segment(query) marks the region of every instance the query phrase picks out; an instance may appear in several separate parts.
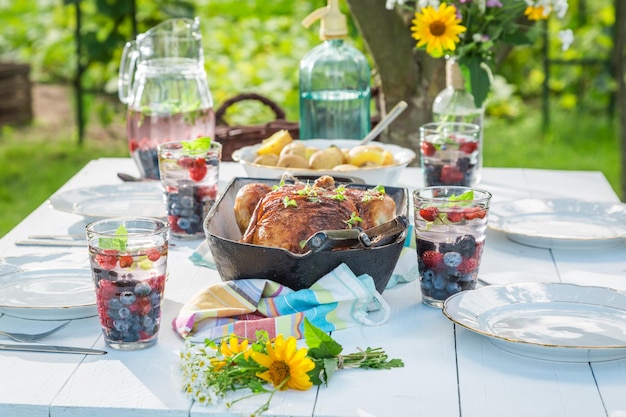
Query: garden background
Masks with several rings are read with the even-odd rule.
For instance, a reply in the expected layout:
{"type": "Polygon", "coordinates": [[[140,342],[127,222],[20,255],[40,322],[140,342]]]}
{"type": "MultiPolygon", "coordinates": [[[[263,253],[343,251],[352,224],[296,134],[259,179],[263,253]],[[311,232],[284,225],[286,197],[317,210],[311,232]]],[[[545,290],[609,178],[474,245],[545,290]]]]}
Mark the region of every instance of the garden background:
{"type": "MultiPolygon", "coordinates": [[[[162,21],[172,17],[201,17],[207,76],[216,106],[239,93],[254,92],[271,98],[286,110],[288,120],[298,121],[298,64],[303,55],[318,43],[318,23],[308,30],[299,22],[313,10],[327,4],[321,0],[278,0],[267,2],[245,0],[147,1],[96,0],[90,2],[50,0],[0,0],[0,62],[29,64],[34,117],[26,123],[4,123],[0,131],[0,237],[46,199],[90,159],[107,156],[128,156],[124,126],[124,107],[117,98],[117,72],[124,43],[162,21]],[[78,83],[83,94],[76,95],[78,83]]],[[[621,149],[615,58],[623,59],[623,44],[615,46],[616,8],[620,0],[569,0],[570,9],[564,21],[550,20],[546,26],[549,43],[515,48],[497,70],[498,83],[489,104],[486,122],[484,156],[485,166],[602,171],[623,200],[621,149]],[[561,27],[574,30],[575,39],[569,51],[561,51],[554,35],[561,27]]],[[[248,125],[266,122],[273,118],[271,111],[259,103],[242,103],[231,108],[226,118],[231,125],[248,125]]],[[[350,15],[349,7],[341,0],[342,9],[349,15],[351,41],[367,54],[367,49],[350,15]]],[[[385,0],[376,0],[383,14],[385,0]]]]}

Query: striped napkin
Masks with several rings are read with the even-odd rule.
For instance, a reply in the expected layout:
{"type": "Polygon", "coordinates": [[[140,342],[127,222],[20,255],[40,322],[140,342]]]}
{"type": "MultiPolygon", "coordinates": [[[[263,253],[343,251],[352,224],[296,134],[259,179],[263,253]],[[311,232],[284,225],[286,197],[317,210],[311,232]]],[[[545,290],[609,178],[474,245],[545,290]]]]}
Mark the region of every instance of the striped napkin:
{"type": "Polygon", "coordinates": [[[319,328],[328,332],[357,325],[378,325],[386,322],[389,316],[389,306],[381,295],[376,291],[373,279],[368,275],[355,276],[347,265],[341,264],[307,289],[295,291],[273,281],[261,279],[249,279],[229,281],[208,287],[195,296],[184,305],[173,322],[173,326],[177,333],[185,338],[189,337],[200,340],[221,338],[233,334],[242,337],[255,339],[256,330],[265,330],[271,338],[281,334],[299,339],[303,337],[303,323],[305,317],[319,328]]]}
{"type": "MultiPolygon", "coordinates": [[[[390,310],[388,304],[376,289],[372,277],[366,274],[357,277],[347,265],[342,264],[313,284],[310,288],[296,291],[270,280],[262,279],[247,279],[228,281],[208,287],[197,294],[184,305],[172,323],[174,329],[181,337],[199,341],[207,339],[217,339],[234,334],[240,337],[255,339],[257,330],[265,330],[271,338],[283,333],[284,337],[293,336],[299,339],[303,337],[303,325],[305,317],[319,328],[327,332],[359,325],[380,325],[387,321],[390,310]]],[[[391,288],[399,284],[415,280],[418,276],[415,248],[407,246],[403,250],[387,287],[391,288]]],[[[208,246],[204,241],[189,258],[197,265],[215,268],[208,246]]]]}

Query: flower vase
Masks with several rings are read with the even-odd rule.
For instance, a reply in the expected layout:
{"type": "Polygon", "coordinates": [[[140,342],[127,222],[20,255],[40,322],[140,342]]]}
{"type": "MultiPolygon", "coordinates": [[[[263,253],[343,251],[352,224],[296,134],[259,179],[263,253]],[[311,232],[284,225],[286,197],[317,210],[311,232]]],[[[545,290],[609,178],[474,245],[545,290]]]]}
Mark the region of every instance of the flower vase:
{"type": "Polygon", "coordinates": [[[471,157],[471,163],[474,167],[475,171],[473,185],[480,182],[483,163],[483,124],[485,111],[484,106],[479,108],[475,106],[474,98],[470,92],[465,88],[465,82],[458,61],[452,57],[446,59],[446,86],[436,97],[433,103],[433,118],[435,122],[462,122],[475,124],[479,126],[479,145],[477,150],[471,157]]]}

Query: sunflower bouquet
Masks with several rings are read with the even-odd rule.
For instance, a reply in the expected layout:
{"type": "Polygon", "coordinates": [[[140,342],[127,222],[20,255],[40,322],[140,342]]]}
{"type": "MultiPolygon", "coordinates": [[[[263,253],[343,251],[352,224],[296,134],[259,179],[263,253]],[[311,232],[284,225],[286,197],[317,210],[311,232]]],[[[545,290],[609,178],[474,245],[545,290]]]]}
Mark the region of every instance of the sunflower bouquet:
{"type": "MultiPolygon", "coordinates": [[[[531,44],[541,32],[536,22],[548,19],[552,14],[562,19],[568,8],[568,0],[451,0],[444,2],[437,0],[387,0],[386,7],[392,10],[396,5],[411,11],[414,15],[411,28],[412,36],[416,41],[416,48],[425,49],[430,56],[437,58],[447,56],[454,57],[460,65],[468,70],[471,90],[477,107],[481,107],[488,94],[491,84],[491,76],[495,63],[496,49],[501,43],[514,45],[531,44]]],[[[566,30],[559,33],[565,49],[572,41],[572,30],[566,30]]]]}
{"type": "Polygon", "coordinates": [[[226,403],[227,407],[252,396],[265,394],[269,397],[252,415],[260,415],[269,409],[270,401],[276,392],[289,389],[300,390],[307,390],[316,385],[328,384],[328,380],[335,371],[348,368],[387,369],[405,366],[400,359],[389,359],[386,353],[380,348],[369,348],[356,353],[342,355],[342,346],[324,332],[305,319],[304,324],[304,336],[307,347],[298,348],[296,339],[292,336],[285,338],[282,334],[271,340],[266,331],[258,331],[256,341],[241,340],[234,334],[218,343],[207,339],[204,344],[195,344],[188,340],[180,354],[183,377],[183,390],[189,397],[203,405],[217,404],[229,391],[248,390],[248,394],[235,400],[226,403]]]}

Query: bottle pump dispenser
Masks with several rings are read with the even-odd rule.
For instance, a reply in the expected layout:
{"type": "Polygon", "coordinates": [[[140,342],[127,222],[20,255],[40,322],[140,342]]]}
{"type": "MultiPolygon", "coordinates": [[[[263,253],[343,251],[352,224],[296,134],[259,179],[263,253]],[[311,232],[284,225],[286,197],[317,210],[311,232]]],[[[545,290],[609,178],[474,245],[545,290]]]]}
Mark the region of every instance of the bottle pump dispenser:
{"type": "Polygon", "coordinates": [[[329,0],[327,6],[314,11],[303,20],[303,25],[308,27],[319,19],[321,21],[319,35],[323,43],[317,46],[304,56],[300,64],[299,74],[300,112],[300,139],[362,139],[370,129],[370,68],[366,58],[359,50],[345,42],[348,33],[346,16],[339,10],[338,0],[329,0]]]}

